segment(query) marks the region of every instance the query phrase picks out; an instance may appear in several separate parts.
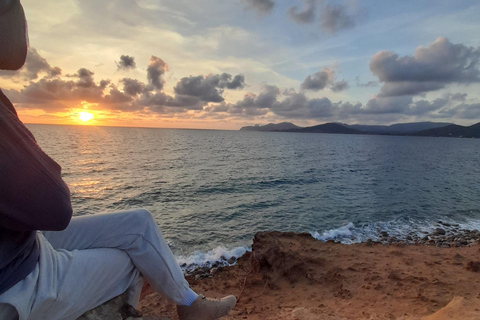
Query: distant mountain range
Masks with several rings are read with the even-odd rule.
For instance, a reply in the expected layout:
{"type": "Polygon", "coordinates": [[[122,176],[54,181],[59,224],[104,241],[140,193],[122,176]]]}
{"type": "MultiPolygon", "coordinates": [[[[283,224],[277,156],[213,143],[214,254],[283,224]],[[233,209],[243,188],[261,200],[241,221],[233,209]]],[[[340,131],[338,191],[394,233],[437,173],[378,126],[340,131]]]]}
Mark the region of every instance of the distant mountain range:
{"type": "Polygon", "coordinates": [[[243,131],[281,131],[295,129],[299,129],[302,127],[297,126],[292,123],[288,122],[283,122],[276,124],[270,123],[266,125],[261,126],[259,125],[242,127],[240,130],[243,131]]]}
{"type": "Polygon", "coordinates": [[[355,129],[366,132],[375,133],[393,133],[391,134],[406,133],[417,132],[425,130],[439,128],[454,124],[453,123],[433,122],[415,122],[413,123],[403,123],[395,124],[387,126],[377,125],[355,125],[341,124],[347,127],[355,129]]]}
{"type": "Polygon", "coordinates": [[[470,126],[462,126],[450,123],[432,122],[401,123],[388,126],[355,125],[351,125],[340,123],[329,123],[308,127],[300,127],[288,122],[283,122],[278,124],[269,123],[263,126],[259,125],[243,127],[239,130],[244,131],[298,132],[321,133],[354,134],[400,135],[421,136],[446,137],[480,138],[480,123],[470,126]]]}

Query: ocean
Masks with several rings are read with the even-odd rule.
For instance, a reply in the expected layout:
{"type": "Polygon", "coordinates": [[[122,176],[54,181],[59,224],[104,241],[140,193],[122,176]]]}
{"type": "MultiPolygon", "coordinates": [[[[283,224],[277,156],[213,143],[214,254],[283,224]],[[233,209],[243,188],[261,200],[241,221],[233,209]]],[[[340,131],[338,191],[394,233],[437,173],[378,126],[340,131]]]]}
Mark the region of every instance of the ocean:
{"type": "Polygon", "coordinates": [[[254,234],[261,231],[283,231],[308,232],[321,241],[332,239],[346,243],[360,242],[369,238],[378,239],[380,231],[387,231],[391,236],[404,237],[410,232],[420,233],[432,231],[439,221],[458,224],[461,229],[480,229],[480,139],[441,138],[396,136],[258,132],[76,126],[28,125],[42,149],[62,166],[64,179],[70,187],[75,216],[143,207],[152,212],[179,263],[186,268],[242,255],[251,246],[254,234]]]}

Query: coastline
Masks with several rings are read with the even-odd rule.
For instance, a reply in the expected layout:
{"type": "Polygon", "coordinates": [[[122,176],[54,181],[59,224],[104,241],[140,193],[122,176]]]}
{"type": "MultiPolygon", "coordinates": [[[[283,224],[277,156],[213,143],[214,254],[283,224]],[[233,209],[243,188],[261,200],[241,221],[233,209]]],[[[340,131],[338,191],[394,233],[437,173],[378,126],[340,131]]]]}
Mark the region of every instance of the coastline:
{"type": "MultiPolygon", "coordinates": [[[[220,297],[225,294],[235,294],[240,298],[237,306],[226,319],[280,320],[341,319],[400,319],[404,320],[477,319],[480,315],[480,271],[478,231],[458,230],[456,234],[436,230],[418,241],[408,239],[400,240],[391,238],[384,234],[382,242],[369,241],[347,245],[329,241],[318,241],[309,234],[298,234],[286,232],[263,232],[255,235],[251,251],[239,258],[236,265],[230,267],[203,269],[186,277],[194,290],[211,297],[220,297]]],[[[146,319],[176,319],[175,306],[166,299],[155,293],[146,284],[139,307],[146,319]]]]}

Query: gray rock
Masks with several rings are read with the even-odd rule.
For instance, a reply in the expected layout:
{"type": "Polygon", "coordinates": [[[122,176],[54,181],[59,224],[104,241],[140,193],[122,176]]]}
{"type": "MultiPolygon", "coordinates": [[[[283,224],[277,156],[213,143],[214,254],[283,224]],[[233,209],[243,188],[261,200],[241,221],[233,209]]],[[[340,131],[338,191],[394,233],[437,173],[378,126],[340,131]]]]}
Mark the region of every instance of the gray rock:
{"type": "Polygon", "coordinates": [[[140,312],[136,310],[126,302],[127,297],[127,293],[124,293],[85,313],[80,317],[76,320],[121,320],[131,318],[137,318],[141,316],[140,312]]]}
{"type": "Polygon", "coordinates": [[[440,228],[436,228],[433,232],[434,235],[445,235],[446,233],[446,231],[444,229],[440,228]]]}

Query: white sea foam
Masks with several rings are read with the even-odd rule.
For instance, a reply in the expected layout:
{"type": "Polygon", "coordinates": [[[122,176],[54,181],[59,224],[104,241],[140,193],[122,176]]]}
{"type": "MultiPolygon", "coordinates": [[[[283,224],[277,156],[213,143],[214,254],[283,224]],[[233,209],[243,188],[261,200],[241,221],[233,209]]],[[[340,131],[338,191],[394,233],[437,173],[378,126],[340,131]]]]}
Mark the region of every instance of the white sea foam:
{"type": "MultiPolygon", "coordinates": [[[[369,239],[376,241],[380,240],[380,232],[385,231],[391,236],[399,239],[403,239],[408,235],[412,235],[423,236],[431,232],[436,228],[440,227],[446,230],[457,229],[480,230],[480,220],[476,219],[471,219],[460,222],[444,219],[441,224],[439,221],[419,221],[411,219],[402,219],[389,221],[364,223],[356,226],[351,222],[340,227],[318,232],[319,231],[313,231],[309,233],[318,240],[323,241],[333,240],[348,244],[363,242],[369,239]]],[[[229,249],[223,246],[220,246],[207,252],[197,251],[189,255],[175,257],[184,272],[188,273],[200,267],[212,267],[213,265],[224,266],[234,265],[237,259],[252,249],[248,246],[242,246],[229,249]]]]}
{"type": "Polygon", "coordinates": [[[224,266],[232,265],[236,263],[236,259],[244,255],[248,251],[252,250],[247,246],[236,247],[232,249],[227,248],[222,246],[220,246],[207,252],[196,251],[190,255],[186,256],[177,256],[176,258],[177,262],[182,268],[185,272],[190,271],[198,267],[202,267],[206,266],[209,267],[216,263],[219,265],[224,266]],[[230,264],[231,258],[235,258],[235,262],[231,263],[230,264]]]}
{"type": "Polygon", "coordinates": [[[351,222],[348,224],[338,228],[325,231],[321,234],[316,231],[315,232],[311,232],[311,235],[318,240],[324,241],[331,240],[336,240],[340,238],[351,237],[352,235],[352,231],[351,229],[355,228],[354,224],[351,222]]]}
{"type": "Polygon", "coordinates": [[[480,230],[480,220],[472,219],[468,219],[468,220],[462,223],[459,223],[460,228],[470,230],[480,230]]]}
{"type": "Polygon", "coordinates": [[[442,228],[446,230],[450,230],[454,229],[459,230],[464,229],[469,230],[480,229],[480,220],[476,219],[469,219],[462,222],[458,222],[446,219],[441,221],[419,221],[411,219],[395,220],[390,221],[365,223],[356,226],[351,222],[341,227],[328,230],[321,232],[315,231],[309,232],[313,237],[321,241],[333,240],[348,244],[362,242],[371,239],[375,241],[380,240],[382,231],[387,232],[389,236],[404,240],[408,235],[424,236],[434,231],[435,228],[442,228]]]}

